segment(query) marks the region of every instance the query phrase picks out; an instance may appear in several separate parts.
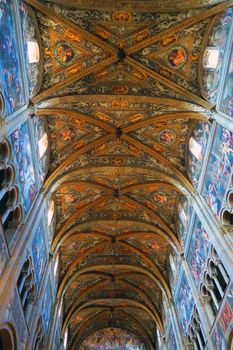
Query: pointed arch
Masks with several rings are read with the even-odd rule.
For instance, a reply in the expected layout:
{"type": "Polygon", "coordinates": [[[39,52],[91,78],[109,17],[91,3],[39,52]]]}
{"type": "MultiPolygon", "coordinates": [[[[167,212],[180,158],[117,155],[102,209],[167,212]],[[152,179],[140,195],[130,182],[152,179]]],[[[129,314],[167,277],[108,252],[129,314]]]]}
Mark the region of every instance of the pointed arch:
{"type": "MultiPolygon", "coordinates": [[[[97,318],[99,319],[103,319],[102,315],[106,313],[109,313],[109,310],[103,310],[105,311],[101,311],[96,315],[87,319],[87,320],[82,326],[79,331],[77,331],[73,345],[76,349],[86,337],[93,333],[93,329],[89,332],[82,337],[81,336],[90,323],[94,323],[97,318]]],[[[143,324],[132,315],[122,310],[115,310],[114,314],[122,314],[122,316],[123,320],[125,316],[132,320],[137,326],[138,329],[141,333],[149,349],[153,350],[153,346],[152,344],[153,340],[143,324]]],[[[134,333],[130,326],[129,324],[127,328],[122,328],[134,333]]],[[[98,328],[94,330],[95,331],[101,329],[102,329],[102,327],[98,327],[98,328]]],[[[118,320],[121,317],[117,317],[118,320]]]]}
{"type": "MultiPolygon", "coordinates": [[[[170,289],[166,281],[158,268],[151,260],[147,258],[146,260],[152,266],[152,271],[150,271],[144,267],[133,265],[117,264],[118,270],[124,269],[135,272],[139,272],[147,276],[152,279],[155,284],[159,286],[163,293],[167,296],[168,300],[172,300],[172,297],[170,289]]],[[[57,298],[60,299],[64,295],[67,288],[70,283],[75,279],[87,272],[92,272],[98,270],[98,272],[107,270],[107,272],[112,265],[94,265],[86,267],[82,267],[78,270],[75,270],[76,266],[81,259],[77,258],[72,264],[64,277],[58,289],[57,298]]],[[[103,244],[94,247],[88,250],[89,255],[94,252],[102,246],[103,244]]],[[[133,252],[137,252],[136,248],[132,247],[133,252]]]]}
{"type": "MultiPolygon", "coordinates": [[[[97,283],[93,285],[89,288],[80,294],[79,293],[78,297],[75,302],[70,309],[63,323],[63,331],[67,327],[69,323],[72,318],[76,313],[76,309],[78,305],[82,303],[83,298],[90,293],[97,290],[97,288],[103,288],[108,286],[110,280],[111,282],[112,278],[107,279],[109,280],[105,280],[97,283]]],[[[158,322],[160,323],[160,326],[162,326],[162,320],[160,316],[158,311],[153,303],[149,299],[146,293],[139,288],[134,286],[130,283],[126,281],[122,280],[122,282],[126,288],[126,289],[129,288],[133,290],[138,292],[143,298],[144,301],[145,299],[145,304],[149,307],[156,317],[158,322]]]]}

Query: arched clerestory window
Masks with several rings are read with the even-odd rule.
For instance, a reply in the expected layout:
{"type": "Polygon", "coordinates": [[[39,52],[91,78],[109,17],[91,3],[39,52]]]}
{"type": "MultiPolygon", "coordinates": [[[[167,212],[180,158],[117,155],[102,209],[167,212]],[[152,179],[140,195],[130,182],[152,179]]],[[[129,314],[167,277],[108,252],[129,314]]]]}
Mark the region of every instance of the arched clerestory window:
{"type": "Polygon", "coordinates": [[[45,345],[45,332],[42,317],[41,315],[38,320],[36,329],[32,346],[32,350],[43,350],[45,345]]]}
{"type": "Polygon", "coordinates": [[[8,140],[3,140],[0,144],[0,212],[1,222],[3,227],[5,231],[6,237],[8,244],[10,243],[16,230],[18,226],[22,220],[22,208],[19,202],[19,195],[18,188],[15,182],[15,170],[13,164],[11,164],[11,148],[10,144],[8,140]]]}
{"type": "Polygon", "coordinates": [[[32,258],[29,256],[26,260],[21,270],[17,283],[18,290],[20,297],[21,302],[25,317],[26,320],[29,321],[30,316],[33,304],[35,300],[37,292],[37,287],[36,287],[34,270],[32,262],[32,258]]]}
{"type": "Polygon", "coordinates": [[[8,323],[1,326],[0,331],[0,349],[3,350],[17,350],[17,346],[16,343],[17,343],[16,339],[16,335],[15,331],[13,327],[10,323],[8,323]]]}
{"type": "Polygon", "coordinates": [[[212,246],[210,255],[208,260],[206,269],[201,287],[201,294],[203,298],[206,309],[210,319],[213,322],[219,310],[230,280],[229,276],[225,269],[223,264],[216,251],[214,247],[212,246]]]}

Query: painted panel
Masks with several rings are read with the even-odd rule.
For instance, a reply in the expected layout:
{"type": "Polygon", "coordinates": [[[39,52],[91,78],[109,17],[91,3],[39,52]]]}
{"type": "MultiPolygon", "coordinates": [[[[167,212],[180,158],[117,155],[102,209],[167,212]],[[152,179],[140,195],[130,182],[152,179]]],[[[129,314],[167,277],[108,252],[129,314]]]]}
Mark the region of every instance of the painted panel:
{"type": "Polygon", "coordinates": [[[42,306],[42,316],[45,330],[46,334],[48,334],[50,322],[52,310],[53,304],[52,294],[51,291],[50,282],[48,282],[46,287],[43,301],[42,306]]]}
{"type": "Polygon", "coordinates": [[[41,221],[35,233],[32,243],[31,252],[32,250],[32,255],[34,266],[36,281],[38,285],[40,284],[43,273],[45,267],[46,259],[46,252],[45,245],[43,237],[43,230],[42,223],[41,221]]]}
{"type": "Polygon", "coordinates": [[[198,186],[199,180],[202,168],[204,158],[207,146],[209,136],[210,132],[210,124],[206,122],[198,122],[194,127],[191,133],[189,141],[189,145],[187,171],[188,175],[194,186],[196,189],[198,186]],[[193,149],[193,152],[190,151],[193,149]]]}
{"type": "Polygon", "coordinates": [[[48,143],[47,127],[45,119],[36,116],[32,119],[33,123],[35,142],[36,151],[38,159],[37,165],[38,163],[39,178],[40,184],[42,184],[48,171],[49,167],[48,143]]]}
{"type": "Polygon", "coordinates": [[[168,347],[168,350],[178,350],[178,349],[176,341],[175,332],[174,334],[173,326],[171,325],[168,335],[168,339],[167,343],[168,347]]]}
{"type": "Polygon", "coordinates": [[[170,310],[167,299],[165,298],[167,297],[163,297],[162,306],[162,316],[163,322],[166,328],[166,326],[167,326],[171,315],[170,314],[170,310]]]}
{"type": "MultiPolygon", "coordinates": [[[[21,303],[17,289],[16,290],[15,288],[14,293],[9,306],[9,312],[11,313],[9,319],[15,327],[17,334],[18,345],[23,344],[26,340],[28,335],[27,331],[27,327],[22,308],[21,303]]],[[[24,347],[20,348],[18,349],[22,349],[24,347]]]]}
{"type": "Polygon", "coordinates": [[[17,43],[15,22],[13,12],[13,0],[0,0],[0,74],[1,80],[2,89],[5,100],[5,104],[6,114],[8,115],[17,110],[26,103],[25,94],[22,81],[23,81],[18,50],[17,49],[17,43]]]}
{"type": "Polygon", "coordinates": [[[211,153],[206,172],[204,181],[204,185],[202,193],[215,215],[218,215],[221,209],[223,202],[225,193],[227,189],[230,180],[230,176],[232,172],[233,166],[233,133],[222,126],[218,126],[215,135],[211,153]]]}
{"type": "Polygon", "coordinates": [[[214,329],[212,336],[213,341],[215,345],[215,349],[218,350],[227,349],[227,344],[228,338],[230,333],[233,328],[233,283],[232,283],[229,289],[225,300],[219,316],[218,321],[214,329]]]}
{"type": "Polygon", "coordinates": [[[143,343],[134,335],[125,330],[118,328],[106,328],[95,332],[86,338],[80,347],[80,350],[92,349],[93,350],[98,350],[100,349],[105,350],[109,349],[114,350],[122,349],[120,350],[144,350],[145,348],[143,343]]]}
{"type": "Polygon", "coordinates": [[[221,329],[219,324],[217,323],[215,327],[213,332],[212,339],[214,346],[215,350],[227,350],[227,346],[226,341],[224,337],[224,335],[221,329]]]}
{"type": "Polygon", "coordinates": [[[227,74],[223,91],[222,99],[220,107],[220,110],[225,113],[232,117],[233,117],[233,44],[232,47],[231,53],[229,66],[227,74]]]}
{"type": "Polygon", "coordinates": [[[25,59],[28,84],[29,93],[30,97],[34,96],[38,90],[40,83],[41,79],[40,72],[40,57],[38,36],[37,23],[35,16],[29,6],[26,5],[23,1],[19,1],[20,24],[21,24],[23,36],[24,53],[25,59]]]}
{"type": "Polygon", "coordinates": [[[51,270],[52,272],[53,287],[53,291],[55,295],[56,295],[59,279],[59,256],[58,254],[55,256],[54,257],[51,270]]]}
{"type": "Polygon", "coordinates": [[[53,350],[58,350],[60,346],[60,329],[57,327],[56,329],[54,341],[53,346],[53,350]]]}
{"type": "Polygon", "coordinates": [[[53,238],[55,226],[55,205],[54,200],[50,197],[51,198],[47,198],[46,205],[45,215],[46,219],[46,225],[47,229],[46,230],[48,238],[48,244],[50,248],[51,244],[53,238]]]}
{"type": "Polygon", "coordinates": [[[194,225],[189,249],[187,259],[189,265],[193,276],[193,279],[197,287],[199,286],[207,259],[210,246],[209,237],[202,224],[198,218],[197,217],[194,225]]]}
{"type": "Polygon", "coordinates": [[[0,278],[6,266],[8,259],[8,254],[7,249],[4,238],[2,232],[0,234],[0,278]]]}
{"type": "Polygon", "coordinates": [[[185,273],[183,273],[180,284],[179,289],[176,300],[176,305],[178,312],[180,320],[183,333],[186,335],[188,325],[190,320],[191,314],[194,304],[194,302],[191,290],[186,277],[185,273]]]}
{"type": "Polygon", "coordinates": [[[178,235],[180,239],[183,249],[185,245],[185,241],[188,231],[192,213],[192,206],[190,202],[187,197],[182,197],[177,206],[177,210],[178,214],[177,217],[177,229],[178,235]]]}
{"type": "Polygon", "coordinates": [[[173,296],[174,295],[176,290],[179,273],[181,262],[177,253],[171,253],[169,257],[169,267],[168,272],[170,285],[173,296]]]}
{"type": "Polygon", "coordinates": [[[62,316],[63,314],[63,305],[61,304],[59,309],[57,321],[56,326],[55,336],[53,346],[53,350],[59,350],[60,348],[61,338],[60,340],[61,334],[61,330],[63,318],[62,316]]]}
{"type": "Polygon", "coordinates": [[[12,147],[14,160],[19,187],[20,195],[20,199],[22,203],[24,214],[27,213],[36,195],[36,185],[35,176],[32,158],[32,154],[30,142],[28,123],[26,122],[18,127],[10,136],[10,139],[12,143],[12,147]]]}

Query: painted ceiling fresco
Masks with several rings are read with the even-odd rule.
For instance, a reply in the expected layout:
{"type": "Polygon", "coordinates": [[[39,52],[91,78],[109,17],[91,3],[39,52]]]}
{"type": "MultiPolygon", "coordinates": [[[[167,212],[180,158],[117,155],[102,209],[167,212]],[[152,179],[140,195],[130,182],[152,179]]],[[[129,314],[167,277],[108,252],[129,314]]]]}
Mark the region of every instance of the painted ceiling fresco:
{"type": "MultiPolygon", "coordinates": [[[[27,0],[35,14],[40,34],[43,71],[40,92],[31,99],[36,106],[36,110],[39,138],[45,131],[48,136],[51,162],[49,170],[41,157],[41,181],[45,178],[44,191],[55,202],[54,224],[55,232],[51,245],[52,253],[59,253],[59,273],[58,298],[63,298],[64,303],[63,336],[68,328],[68,348],[92,349],[96,348],[107,349],[154,349],[156,329],[165,330],[163,301],[172,298],[172,284],[176,283],[178,270],[192,211],[192,200],[202,167],[202,156],[198,159],[189,152],[189,139],[193,138],[193,144],[204,153],[210,130],[209,120],[215,101],[208,98],[199,77],[202,58],[207,45],[208,33],[223,26],[229,15],[226,2],[206,9],[199,6],[190,11],[188,4],[178,11],[157,11],[151,1],[145,2],[143,11],[138,2],[132,2],[130,9],[119,10],[119,5],[108,7],[108,0],[104,9],[100,11],[90,0],[85,4],[80,0],[76,7],[61,6],[35,0],[27,0]],[[98,343],[108,338],[99,334],[108,330],[100,331],[100,327],[108,329],[118,329],[114,335],[109,335],[109,343],[98,343]],[[141,342],[128,335],[120,346],[122,332],[119,328],[140,336],[141,342]],[[44,127],[38,120],[47,120],[48,128],[44,127]],[[92,336],[96,330],[99,335],[92,336]]],[[[180,295],[178,303],[184,308],[186,295],[180,295]]],[[[181,322],[184,332],[188,317],[181,322]]]]}
{"type": "Polygon", "coordinates": [[[106,328],[90,335],[81,345],[80,349],[85,350],[90,348],[94,350],[101,349],[105,350],[109,349],[136,350],[145,350],[143,342],[133,335],[128,332],[122,330],[117,328],[106,328]]]}

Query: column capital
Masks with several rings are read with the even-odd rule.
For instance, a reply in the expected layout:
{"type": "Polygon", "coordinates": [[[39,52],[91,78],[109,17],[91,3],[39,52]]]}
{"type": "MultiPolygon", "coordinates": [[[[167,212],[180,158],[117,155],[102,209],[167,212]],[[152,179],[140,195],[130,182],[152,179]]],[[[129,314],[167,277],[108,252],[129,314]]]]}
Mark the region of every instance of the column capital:
{"type": "Polygon", "coordinates": [[[0,118],[0,127],[2,127],[6,125],[6,120],[2,118],[0,118]]]}
{"type": "Polygon", "coordinates": [[[184,252],[181,252],[179,255],[179,257],[180,261],[184,262],[185,260],[184,252]]]}
{"type": "Polygon", "coordinates": [[[35,113],[35,106],[33,102],[31,101],[29,101],[28,110],[30,116],[33,117],[35,113]]]}
{"type": "MultiPolygon", "coordinates": [[[[223,227],[222,225],[222,229],[221,227],[223,235],[228,234],[232,234],[233,228],[232,230],[232,225],[224,225],[223,227]]],[[[233,212],[233,209],[230,211],[233,212]]]]}
{"type": "Polygon", "coordinates": [[[201,305],[205,306],[204,305],[210,302],[211,298],[209,295],[204,295],[200,296],[199,300],[201,304],[201,305]]]}

